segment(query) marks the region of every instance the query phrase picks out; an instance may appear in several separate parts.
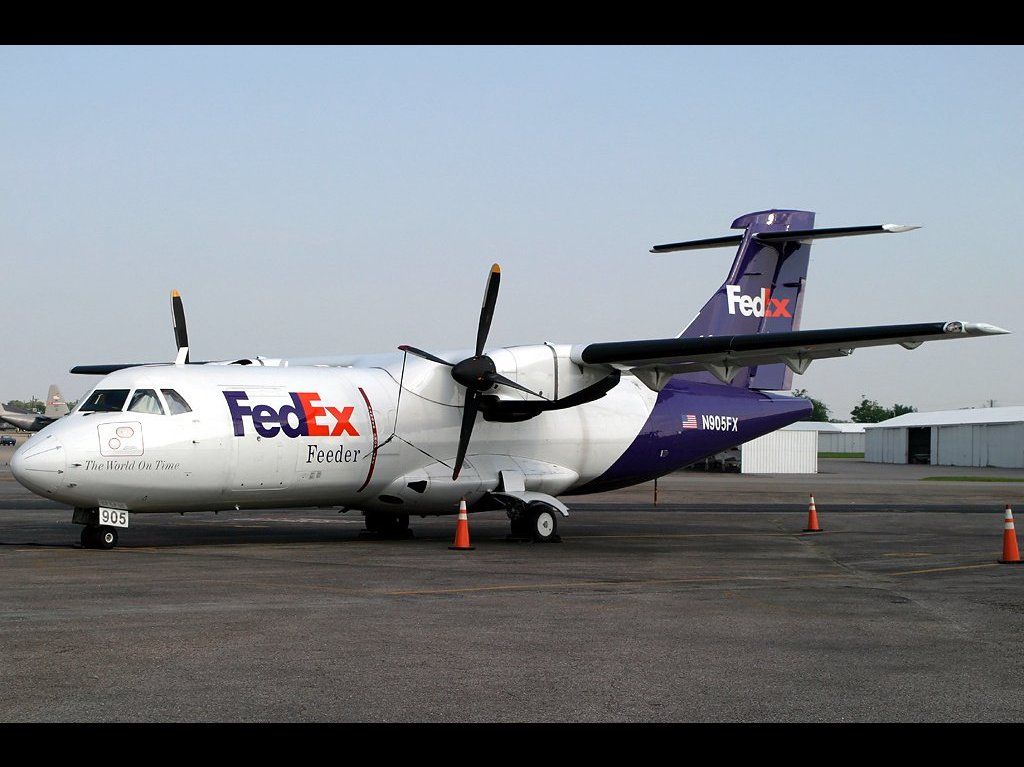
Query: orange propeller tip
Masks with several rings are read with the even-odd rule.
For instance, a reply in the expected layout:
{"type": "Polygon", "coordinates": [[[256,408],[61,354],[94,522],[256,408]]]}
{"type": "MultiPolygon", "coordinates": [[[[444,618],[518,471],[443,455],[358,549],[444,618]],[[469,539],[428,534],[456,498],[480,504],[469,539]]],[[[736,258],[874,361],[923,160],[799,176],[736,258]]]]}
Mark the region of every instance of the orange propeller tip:
{"type": "Polygon", "coordinates": [[[496,263],[492,265],[491,270],[492,273],[500,273],[500,265],[496,263]]]}
{"type": "Polygon", "coordinates": [[[180,294],[178,290],[172,290],[171,294],[172,298],[180,298],[180,294]]]}

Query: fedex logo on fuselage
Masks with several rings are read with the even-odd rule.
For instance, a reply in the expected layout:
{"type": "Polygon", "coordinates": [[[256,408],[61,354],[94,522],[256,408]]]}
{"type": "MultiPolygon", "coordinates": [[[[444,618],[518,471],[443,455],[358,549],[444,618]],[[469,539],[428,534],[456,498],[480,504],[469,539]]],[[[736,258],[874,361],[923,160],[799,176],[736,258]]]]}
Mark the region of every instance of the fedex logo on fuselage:
{"type": "Polygon", "coordinates": [[[279,410],[267,404],[247,405],[249,397],[245,391],[223,391],[233,421],[234,435],[240,437],[245,435],[244,418],[250,418],[257,434],[270,439],[281,433],[290,438],[302,436],[338,436],[347,435],[358,437],[359,433],[350,421],[355,408],[350,405],[342,408],[320,405],[320,395],[315,392],[288,392],[293,404],[282,406],[279,410]]]}
{"type": "Polygon", "coordinates": [[[788,308],[790,299],[779,299],[771,297],[771,290],[763,287],[756,298],[740,294],[741,288],[737,285],[727,285],[726,290],[728,302],[729,314],[736,314],[737,310],[744,316],[766,317],[770,318],[779,317],[788,318],[793,317],[788,308]]]}

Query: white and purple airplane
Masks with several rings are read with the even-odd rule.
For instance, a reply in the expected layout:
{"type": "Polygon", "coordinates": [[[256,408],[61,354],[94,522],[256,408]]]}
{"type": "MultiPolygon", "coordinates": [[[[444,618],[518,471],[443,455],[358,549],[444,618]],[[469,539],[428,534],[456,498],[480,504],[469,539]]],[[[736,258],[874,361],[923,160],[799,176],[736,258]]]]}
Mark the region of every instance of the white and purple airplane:
{"type": "Polygon", "coordinates": [[[576,345],[548,343],[485,349],[501,278],[496,264],[488,278],[474,349],[433,354],[407,345],[392,353],[297,359],[252,358],[190,363],[181,298],[171,294],[177,353],[174,363],[79,366],[70,372],[105,375],[73,412],[30,437],[10,461],[15,478],[34,493],[75,507],[73,521],[83,525],[82,546],[112,549],[132,513],[299,507],[336,507],[363,512],[367,529],[383,535],[407,535],[410,515],[453,515],[464,498],[471,512],[506,511],[514,536],[557,541],[557,522],[569,509],[557,497],[599,492],[645,482],[806,417],[811,403],[782,393],[816,359],[846,356],[859,347],[899,344],[911,350],[924,342],[1007,333],[991,325],[958,321],[799,331],[811,242],[816,239],[906,231],[917,227],[890,225],[815,229],[813,212],[771,209],[742,216],[731,225],[742,234],[653,247],[655,253],[734,245],[739,247],[726,280],[679,337],[576,345]]]}

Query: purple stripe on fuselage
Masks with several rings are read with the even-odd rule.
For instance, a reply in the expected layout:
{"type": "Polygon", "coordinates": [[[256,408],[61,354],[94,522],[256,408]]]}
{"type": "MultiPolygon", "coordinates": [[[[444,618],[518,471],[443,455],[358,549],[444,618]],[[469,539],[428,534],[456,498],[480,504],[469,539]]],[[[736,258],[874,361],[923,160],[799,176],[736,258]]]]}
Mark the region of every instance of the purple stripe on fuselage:
{"type": "Polygon", "coordinates": [[[809,400],[782,395],[776,395],[724,385],[693,382],[673,378],[659,394],[648,420],[635,440],[604,474],[566,494],[581,494],[607,491],[651,480],[699,460],[807,417],[813,408],[809,400]],[[691,414],[696,416],[697,429],[683,429],[683,421],[691,414]]]}

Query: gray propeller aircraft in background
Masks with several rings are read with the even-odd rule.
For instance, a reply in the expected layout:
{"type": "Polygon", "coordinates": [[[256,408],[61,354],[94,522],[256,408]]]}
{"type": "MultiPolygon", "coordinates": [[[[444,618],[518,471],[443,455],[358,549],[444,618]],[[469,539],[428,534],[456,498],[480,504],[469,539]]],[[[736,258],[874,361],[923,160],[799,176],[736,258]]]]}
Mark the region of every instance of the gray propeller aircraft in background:
{"type": "Polygon", "coordinates": [[[0,403],[0,420],[19,429],[32,432],[39,431],[68,413],[69,409],[56,384],[49,386],[44,414],[28,412],[18,412],[8,410],[0,403]]]}

